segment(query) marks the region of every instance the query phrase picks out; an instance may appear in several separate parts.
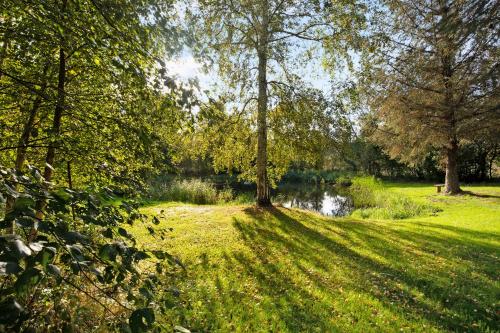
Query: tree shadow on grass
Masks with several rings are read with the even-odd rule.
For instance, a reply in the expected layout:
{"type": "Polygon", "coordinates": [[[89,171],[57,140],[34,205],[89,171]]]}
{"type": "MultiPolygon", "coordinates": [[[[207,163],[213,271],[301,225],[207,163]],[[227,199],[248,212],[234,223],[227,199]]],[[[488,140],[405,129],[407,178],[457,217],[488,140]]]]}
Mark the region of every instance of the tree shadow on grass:
{"type": "Polygon", "coordinates": [[[492,329],[498,329],[498,315],[494,312],[493,305],[499,290],[495,286],[498,276],[495,270],[499,265],[497,247],[481,242],[481,238],[496,236],[488,233],[477,233],[464,229],[454,228],[455,236],[433,233],[423,234],[407,228],[393,228],[377,223],[343,220],[317,221],[308,214],[284,209],[272,208],[264,212],[249,208],[245,212],[251,217],[251,221],[234,219],[234,225],[259,260],[257,265],[240,253],[232,254],[235,260],[260,282],[261,292],[272,297],[277,297],[289,308],[278,312],[290,331],[299,331],[312,322],[324,332],[332,328],[332,319],[317,316],[318,308],[327,312],[331,304],[316,298],[310,290],[297,285],[288,275],[291,271],[299,272],[330,298],[342,297],[339,287],[361,294],[370,295],[392,311],[403,310],[407,319],[426,320],[443,329],[459,331],[480,331],[485,325],[492,329]],[[279,290],[291,287],[295,288],[295,295],[289,297],[279,290]],[[478,251],[489,254],[480,258],[473,254],[478,251]],[[286,264],[277,261],[277,257],[289,259],[286,264]],[[442,267],[434,264],[442,261],[442,267]],[[333,279],[328,278],[330,274],[335,275],[333,279]],[[426,270],[426,264],[433,268],[426,270]]]}
{"type": "Polygon", "coordinates": [[[470,191],[463,191],[459,194],[461,195],[465,195],[482,198],[500,198],[500,196],[498,195],[486,194],[482,193],[478,193],[470,191]]]}

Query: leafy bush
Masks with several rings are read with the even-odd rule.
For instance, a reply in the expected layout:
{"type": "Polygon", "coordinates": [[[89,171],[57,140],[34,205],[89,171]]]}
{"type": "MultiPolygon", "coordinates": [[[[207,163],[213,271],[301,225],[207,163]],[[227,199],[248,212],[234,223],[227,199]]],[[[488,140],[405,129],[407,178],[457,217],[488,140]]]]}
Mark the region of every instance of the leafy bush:
{"type": "MultiPolygon", "coordinates": [[[[0,203],[15,203],[0,221],[0,227],[11,233],[0,235],[0,274],[3,282],[0,286],[0,331],[89,331],[101,326],[101,330],[114,330],[118,328],[132,332],[143,332],[155,327],[155,313],[166,311],[164,303],[157,300],[160,294],[156,287],[162,274],[175,272],[180,269],[180,262],[165,251],[152,251],[139,247],[134,238],[127,230],[127,224],[143,223],[152,236],[164,238],[166,230],[155,230],[136,209],[138,205],[132,202],[122,202],[120,206],[106,205],[97,194],[63,188],[54,189],[44,179],[37,168],[29,167],[29,174],[23,175],[8,169],[0,168],[0,203]],[[142,273],[138,268],[139,262],[149,262],[141,265],[142,273]]],[[[160,219],[154,217],[151,223],[158,224],[160,219]]]]}
{"type": "Polygon", "coordinates": [[[183,180],[175,180],[169,183],[162,183],[151,186],[150,197],[155,200],[176,201],[193,203],[198,204],[216,204],[233,200],[233,194],[231,189],[227,188],[218,191],[215,186],[211,183],[196,179],[185,179],[183,180]]]}
{"type": "Polygon", "coordinates": [[[335,181],[336,184],[342,186],[347,187],[352,185],[352,179],[350,177],[344,176],[339,176],[335,181]]]}
{"type": "Polygon", "coordinates": [[[356,209],[353,214],[365,218],[396,219],[402,219],[437,212],[438,209],[430,205],[418,203],[406,197],[394,193],[385,188],[381,181],[373,177],[357,177],[352,180],[352,185],[349,190],[353,198],[353,202],[356,209]]]}

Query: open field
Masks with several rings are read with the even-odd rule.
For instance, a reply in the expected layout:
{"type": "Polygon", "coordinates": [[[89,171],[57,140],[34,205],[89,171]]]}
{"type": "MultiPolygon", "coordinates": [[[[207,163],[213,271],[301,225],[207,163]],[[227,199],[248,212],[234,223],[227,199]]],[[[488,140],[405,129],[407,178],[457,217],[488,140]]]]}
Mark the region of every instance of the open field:
{"type": "MultiPolygon", "coordinates": [[[[143,209],[144,213],[161,215],[159,228],[172,227],[172,231],[164,242],[152,243],[153,247],[162,248],[179,257],[186,267],[186,275],[174,282],[181,294],[177,297],[165,296],[173,303],[167,318],[172,325],[179,324],[193,331],[287,332],[333,332],[337,331],[378,332],[499,331],[500,205],[500,186],[465,187],[471,194],[453,197],[438,196],[431,185],[392,183],[386,185],[387,189],[416,201],[429,203],[441,209],[439,213],[402,220],[379,220],[348,218],[327,218],[311,212],[278,208],[262,211],[247,205],[204,206],[170,203],[152,205],[143,209]]],[[[137,227],[132,230],[143,243],[151,243],[148,232],[137,227]]]]}

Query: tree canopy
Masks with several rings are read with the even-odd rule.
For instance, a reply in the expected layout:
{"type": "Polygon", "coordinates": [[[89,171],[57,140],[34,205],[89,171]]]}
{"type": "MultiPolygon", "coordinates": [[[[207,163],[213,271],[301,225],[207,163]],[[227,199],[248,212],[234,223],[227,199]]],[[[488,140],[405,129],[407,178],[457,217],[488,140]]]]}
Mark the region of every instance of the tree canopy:
{"type": "Polygon", "coordinates": [[[373,56],[367,60],[370,70],[364,73],[370,85],[370,106],[374,112],[369,125],[376,129],[371,133],[375,141],[385,147],[390,156],[396,157],[405,162],[413,162],[423,157],[433,148],[441,149],[446,166],[446,192],[459,193],[457,162],[458,146],[480,137],[497,136],[500,123],[498,72],[498,4],[494,1],[423,1],[383,1],[383,9],[374,13],[376,25],[373,30],[373,56]]]}

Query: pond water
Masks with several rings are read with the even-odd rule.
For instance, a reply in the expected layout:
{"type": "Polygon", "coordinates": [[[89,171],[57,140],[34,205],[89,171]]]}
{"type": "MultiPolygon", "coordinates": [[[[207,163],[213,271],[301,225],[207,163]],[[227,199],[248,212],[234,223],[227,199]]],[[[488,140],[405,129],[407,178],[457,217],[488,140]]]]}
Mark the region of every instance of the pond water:
{"type": "Polygon", "coordinates": [[[286,184],[279,186],[273,196],[274,202],[279,203],[288,208],[299,208],[314,211],[326,216],[347,216],[353,211],[353,202],[351,197],[345,191],[340,191],[331,185],[314,186],[301,184],[286,184]]]}
{"type": "MultiPolygon", "coordinates": [[[[288,208],[299,208],[314,211],[326,216],[347,216],[354,210],[353,201],[345,189],[339,189],[331,185],[317,185],[294,183],[287,183],[279,185],[278,188],[271,191],[272,202],[276,204],[280,204],[288,208]]],[[[255,195],[255,187],[240,188],[234,188],[236,193],[244,193],[250,196],[255,195]]]]}

